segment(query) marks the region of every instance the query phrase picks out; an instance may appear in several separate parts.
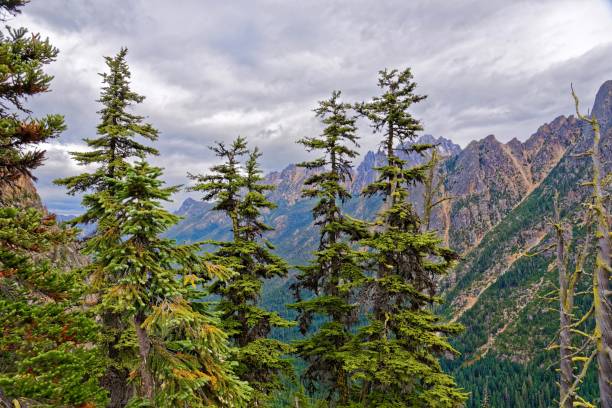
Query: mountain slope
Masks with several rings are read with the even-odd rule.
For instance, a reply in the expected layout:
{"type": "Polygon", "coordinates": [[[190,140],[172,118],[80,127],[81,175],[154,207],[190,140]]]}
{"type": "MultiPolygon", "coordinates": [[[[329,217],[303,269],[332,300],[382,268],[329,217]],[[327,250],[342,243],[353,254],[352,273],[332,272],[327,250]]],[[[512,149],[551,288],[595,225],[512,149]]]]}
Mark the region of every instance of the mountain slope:
{"type": "MultiPolygon", "coordinates": [[[[580,219],[578,212],[590,193],[589,187],[579,185],[591,177],[590,158],[577,158],[576,154],[588,150],[592,142],[592,133],[588,126],[578,123],[581,131],[577,143],[563,155],[558,163],[535,189],[529,194],[493,228],[485,234],[480,244],[469,253],[458,266],[445,294],[447,301],[445,312],[466,326],[466,331],[454,341],[463,356],[451,365],[462,385],[475,394],[469,406],[478,407],[481,390],[487,387],[490,398],[503,406],[521,406],[525,397],[522,393],[514,393],[512,389],[526,387],[526,392],[544,395],[540,398],[527,397],[528,406],[546,407],[551,404],[556,393],[555,352],[545,350],[553,340],[558,327],[557,314],[543,299],[545,294],[554,289],[557,278],[553,263],[554,255],[550,250],[545,250],[550,242],[549,228],[546,222],[552,217],[554,192],[559,192],[562,217],[575,225],[580,219]],[[514,382],[505,378],[510,373],[521,373],[514,382]],[[520,383],[529,377],[530,384],[520,383]]],[[[601,149],[606,172],[612,170],[612,103],[612,81],[608,81],[599,90],[593,110],[603,125],[601,149]]],[[[595,381],[590,377],[581,388],[585,396],[596,395],[595,381]]],[[[577,303],[584,309],[588,306],[588,296],[577,303]]]]}

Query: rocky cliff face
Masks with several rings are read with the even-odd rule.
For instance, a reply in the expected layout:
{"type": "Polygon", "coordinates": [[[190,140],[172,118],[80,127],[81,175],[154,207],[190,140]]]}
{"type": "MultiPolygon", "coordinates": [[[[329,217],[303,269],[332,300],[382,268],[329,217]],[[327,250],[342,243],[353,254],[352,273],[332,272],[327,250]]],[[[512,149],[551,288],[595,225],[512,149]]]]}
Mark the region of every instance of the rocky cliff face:
{"type": "Polygon", "coordinates": [[[596,96],[592,112],[598,119],[601,127],[609,130],[612,129],[612,80],[608,80],[601,86],[596,96]]]}
{"type": "Polygon", "coordinates": [[[41,200],[31,179],[27,177],[20,177],[10,185],[6,185],[0,186],[0,204],[5,206],[30,207],[36,208],[40,210],[45,210],[41,200]]]}
{"type": "Polygon", "coordinates": [[[495,225],[529,194],[535,189],[558,162],[572,142],[580,133],[580,125],[572,115],[568,118],[561,116],[543,126],[523,143],[516,138],[505,144],[501,143],[492,134],[481,140],[472,142],[457,155],[448,159],[444,168],[446,193],[453,197],[450,208],[449,245],[463,254],[478,244],[486,232],[495,225]]]}
{"type": "MultiPolygon", "coordinates": [[[[36,189],[35,185],[31,179],[27,177],[20,177],[10,186],[0,187],[0,205],[22,208],[34,208],[46,215],[48,214],[36,189]]],[[[56,247],[50,253],[42,255],[42,257],[52,260],[56,265],[61,266],[67,269],[86,265],[88,261],[87,257],[80,254],[80,246],[77,242],[56,247]]]]}

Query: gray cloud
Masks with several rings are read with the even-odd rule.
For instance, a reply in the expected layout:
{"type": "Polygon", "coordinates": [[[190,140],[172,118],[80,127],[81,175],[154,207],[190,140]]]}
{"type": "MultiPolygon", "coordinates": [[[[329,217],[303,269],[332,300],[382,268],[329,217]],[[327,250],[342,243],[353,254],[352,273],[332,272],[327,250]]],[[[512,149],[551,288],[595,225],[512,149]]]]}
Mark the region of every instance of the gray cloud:
{"type": "MultiPolygon", "coordinates": [[[[204,171],[213,159],[206,147],[215,140],[227,140],[241,133],[264,151],[263,164],[268,171],[305,158],[305,153],[294,143],[297,138],[320,131],[311,110],[334,89],[341,89],[347,100],[364,100],[376,94],[376,74],[379,69],[412,66],[420,91],[429,98],[414,110],[430,134],[447,136],[462,145],[494,132],[500,140],[525,139],[543,123],[573,111],[567,88],[573,81],[587,105],[592,101],[598,86],[612,75],[612,3],[608,1],[551,0],[539,1],[466,0],[456,1],[327,1],[291,2],[276,0],[221,2],[214,1],[114,0],[34,0],[11,25],[21,24],[50,37],[62,53],[50,69],[55,76],[52,93],[33,99],[34,111],[64,113],[70,129],[52,146],[48,163],[38,171],[42,196],[52,209],[71,211],[78,206],[78,198],[68,200],[60,189],[51,186],[50,179],[79,171],[67,163],[65,152],[95,132],[99,77],[95,74],[104,70],[103,55],[112,55],[122,46],[129,47],[134,89],[148,97],[139,109],[162,133],[158,146],[163,155],[154,162],[166,168],[166,178],[173,184],[185,183],[185,172],[204,171]]],[[[373,149],[378,142],[364,126],[362,150],[373,149]]]]}

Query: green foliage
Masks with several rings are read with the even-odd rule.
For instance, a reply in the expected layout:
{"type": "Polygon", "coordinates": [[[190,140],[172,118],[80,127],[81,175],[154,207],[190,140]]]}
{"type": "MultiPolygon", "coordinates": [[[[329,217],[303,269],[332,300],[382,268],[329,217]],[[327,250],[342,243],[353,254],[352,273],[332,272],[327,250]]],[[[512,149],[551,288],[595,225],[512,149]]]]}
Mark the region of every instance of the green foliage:
{"type": "Polygon", "coordinates": [[[239,137],[228,147],[221,142],[210,148],[225,162],[211,168],[208,175],[190,175],[197,182],[191,190],[204,192],[203,200],[214,200],[214,210],[225,213],[231,221],[233,239],[229,241],[208,241],[207,244],[216,246],[217,250],[207,255],[208,261],[234,271],[234,275],[226,280],[218,280],[211,285],[211,292],[221,298],[218,305],[224,328],[237,347],[234,357],[238,361],[237,374],[251,385],[255,391],[251,402],[252,406],[263,406],[274,393],[282,389],[282,376],[292,376],[292,365],[285,356],[293,350],[288,345],[268,337],[273,328],[287,328],[293,325],[275,312],[269,311],[258,305],[264,280],[288,275],[287,263],[272,252],[273,246],[261,236],[272,229],[262,221],[261,211],[274,208],[274,204],[267,200],[265,193],[274,187],[260,183],[262,178],[258,163],[260,155],[257,149],[249,153],[245,139],[239,137]],[[243,169],[240,157],[249,154],[243,169]]]}
{"type": "MultiPolygon", "coordinates": [[[[129,112],[130,108],[135,104],[141,103],[145,98],[130,89],[130,81],[131,74],[126,61],[127,49],[123,47],[115,57],[105,57],[106,64],[110,72],[101,74],[103,85],[99,102],[104,106],[98,112],[101,120],[97,127],[97,133],[99,137],[83,139],[91,150],[84,152],[71,152],[72,158],[80,165],[98,165],[94,173],[83,173],[79,175],[63,179],[55,180],[56,184],[67,186],[69,194],[73,194],[90,190],[99,191],[107,189],[107,179],[113,179],[126,166],[128,159],[135,158],[144,159],[147,154],[158,155],[158,150],[135,141],[136,135],[151,141],[157,140],[158,131],[149,124],[144,122],[144,117],[129,112]]],[[[81,217],[77,222],[92,222],[86,217],[81,217]]]]}
{"type": "MultiPolygon", "coordinates": [[[[24,28],[15,29],[7,27],[5,32],[0,32],[0,183],[4,184],[11,183],[21,176],[32,177],[31,171],[41,165],[44,159],[45,152],[34,147],[59,135],[65,128],[63,117],[59,115],[48,115],[39,119],[30,117],[30,111],[23,103],[28,98],[48,91],[52,77],[44,72],[44,66],[54,61],[59,51],[50,44],[48,39],[42,39],[40,34],[30,33],[24,28]],[[20,113],[27,114],[26,118],[21,117],[20,113]]],[[[16,0],[10,1],[5,0],[0,3],[0,20],[4,21],[7,15],[16,13],[27,2],[16,0]]]]}
{"type": "Polygon", "coordinates": [[[96,343],[99,339],[99,327],[88,314],[77,307],[83,288],[81,277],[75,271],[67,272],[43,257],[56,247],[70,242],[74,232],[60,229],[52,216],[43,216],[38,210],[3,207],[0,211],[0,326],[3,332],[0,342],[0,387],[7,395],[19,400],[25,399],[49,406],[67,405],[72,406],[87,403],[102,405],[107,401],[106,392],[99,387],[99,380],[104,371],[104,359],[96,343]],[[41,258],[35,261],[34,256],[41,258]]]}
{"type": "MultiPolygon", "coordinates": [[[[29,403],[41,406],[80,406],[85,404],[103,406],[107,400],[106,392],[99,386],[99,380],[104,371],[104,360],[96,343],[99,339],[99,327],[87,313],[78,307],[83,288],[82,277],[75,271],[62,270],[61,259],[51,260],[50,254],[59,248],[73,243],[74,231],[58,228],[54,218],[34,208],[27,208],[31,197],[26,197],[17,181],[32,178],[31,171],[41,165],[45,152],[34,147],[56,136],[64,129],[63,117],[56,115],[49,115],[40,119],[30,118],[30,112],[23,104],[28,97],[48,91],[52,77],[44,73],[43,67],[54,60],[58,52],[47,40],[42,40],[39,34],[29,34],[25,28],[13,29],[7,27],[7,32],[0,33],[0,163],[0,229],[0,325],[2,332],[0,339],[0,396],[21,403],[29,403]],[[21,118],[20,113],[28,114],[27,118],[21,118]]],[[[18,13],[26,1],[0,1],[0,11],[3,21],[6,15],[18,13]]]]}
{"type": "MultiPolygon", "coordinates": [[[[139,158],[143,159],[147,154],[157,154],[156,149],[141,144],[134,139],[138,136],[155,142],[158,132],[140,116],[129,113],[133,105],[141,103],[145,98],[130,89],[130,71],[126,61],[127,49],[122,48],[116,56],[104,58],[109,72],[101,74],[103,85],[99,101],[103,106],[99,112],[100,122],[97,127],[98,138],[84,139],[90,150],[83,152],[71,152],[72,158],[81,166],[96,166],[92,173],[86,173],[54,181],[57,184],[66,186],[69,194],[88,192],[100,193],[100,197],[95,195],[84,198],[85,213],[73,220],[71,224],[84,223],[98,223],[93,237],[103,237],[110,248],[113,239],[117,244],[120,240],[119,227],[113,217],[108,217],[106,212],[111,209],[98,206],[96,200],[105,196],[109,202],[114,193],[113,184],[124,175],[130,159],[139,158]]],[[[132,393],[132,387],[128,384],[130,363],[136,350],[134,334],[130,329],[130,323],[126,317],[107,309],[101,317],[105,335],[103,345],[110,363],[104,379],[104,383],[121,384],[121,386],[111,387],[111,405],[121,405],[132,393]]],[[[105,260],[92,253],[93,261],[87,270],[90,275],[103,275],[106,266],[105,260]]],[[[100,293],[90,293],[95,298],[99,298],[100,293]]]]}
{"type": "Polygon", "coordinates": [[[385,70],[380,72],[379,85],[383,94],[370,102],[358,105],[358,109],[372,121],[374,130],[383,134],[382,145],[387,154],[387,164],[378,168],[379,178],[364,189],[366,195],[381,195],[385,201],[372,236],[360,242],[369,249],[369,266],[376,274],[364,283],[364,293],[371,295],[372,308],[367,324],[360,328],[351,346],[345,353],[350,359],[346,367],[353,372],[360,382],[359,403],[383,407],[417,407],[422,406],[453,407],[461,405],[468,395],[457,387],[453,379],[443,372],[437,358],[444,353],[456,353],[445,337],[456,334],[461,330],[461,325],[444,323],[432,311],[430,305],[440,301],[434,296],[436,281],[451,268],[457,256],[451,250],[440,245],[440,239],[432,232],[424,231],[419,217],[408,198],[409,187],[424,180],[427,164],[409,168],[396,151],[423,153],[432,145],[410,145],[421,125],[408,111],[412,104],[425,98],[413,93],[416,85],[412,80],[412,73],[408,69],[402,72],[385,70]]]}
{"type": "Polygon", "coordinates": [[[320,151],[322,156],[299,165],[316,172],[305,181],[304,197],[318,199],[312,210],[313,218],[320,231],[319,248],[313,253],[314,258],[309,265],[300,267],[300,272],[293,286],[298,302],[289,306],[297,310],[301,334],[307,334],[312,327],[314,318],[318,317],[326,320],[314,333],[302,340],[296,342],[297,354],[305,360],[307,365],[302,377],[311,393],[318,389],[327,394],[326,399],[330,405],[349,403],[352,380],[346,368],[346,356],[341,352],[352,339],[358,316],[354,295],[364,277],[361,265],[365,254],[353,249],[352,243],[368,235],[364,224],[342,213],[341,205],[351,197],[344,185],[351,175],[352,165],[351,160],[358,155],[354,149],[357,145],[355,117],[347,115],[351,106],[339,100],[340,92],[335,90],[329,100],[321,101],[315,112],[325,126],[322,135],[299,140],[310,151],[320,151]],[[314,294],[314,298],[303,299],[303,292],[314,294]]]}
{"type": "Polygon", "coordinates": [[[138,396],[131,404],[148,404],[159,407],[173,407],[179,405],[206,407],[212,404],[234,406],[243,406],[248,398],[249,387],[235,378],[227,358],[229,351],[226,341],[226,335],[219,327],[219,321],[200,300],[205,294],[202,289],[202,283],[208,280],[225,278],[224,271],[205,262],[198,254],[199,245],[178,245],[172,240],[159,236],[179,220],[163,208],[160,203],[176,191],[175,187],[164,188],[160,179],[161,170],[141,162],[133,166],[125,164],[122,178],[104,180],[109,190],[87,195],[84,201],[92,214],[96,214],[106,233],[94,236],[87,242],[86,253],[94,255],[96,271],[92,276],[92,281],[102,297],[97,309],[101,315],[109,311],[130,323],[129,330],[135,332],[138,355],[131,368],[133,379],[138,387],[138,396]],[[116,230],[105,228],[112,225],[116,230]]]}

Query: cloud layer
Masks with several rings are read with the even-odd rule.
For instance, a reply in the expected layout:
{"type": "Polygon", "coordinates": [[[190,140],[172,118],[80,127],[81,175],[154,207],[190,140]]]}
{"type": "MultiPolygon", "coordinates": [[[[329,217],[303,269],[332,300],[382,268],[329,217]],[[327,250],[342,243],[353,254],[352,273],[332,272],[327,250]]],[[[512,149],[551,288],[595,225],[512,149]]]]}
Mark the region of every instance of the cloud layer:
{"type": "MultiPolygon", "coordinates": [[[[320,130],[311,110],[334,89],[341,89],[346,100],[364,100],[376,94],[376,77],[378,69],[412,67],[421,93],[429,96],[414,113],[423,120],[427,133],[446,136],[463,145],[494,132],[500,140],[526,139],[538,126],[572,110],[568,89],[571,81],[589,105],[600,83],[612,77],[612,1],[576,0],[511,1],[492,0],[430,1],[322,1],[292,2],[272,0],[222,2],[190,0],[171,2],[163,0],[47,0],[32,2],[10,25],[22,25],[49,37],[62,53],[49,70],[55,76],[52,92],[31,101],[36,113],[52,112],[65,114],[69,130],[49,148],[49,163],[38,171],[40,192],[51,210],[74,212],[78,207],[78,198],[67,198],[61,188],[52,186],[51,179],[79,172],[67,159],[67,151],[82,147],[81,138],[94,135],[101,72],[105,68],[102,56],[115,54],[121,46],[128,46],[134,89],[148,97],[140,109],[162,133],[158,146],[162,155],[155,162],[165,168],[168,182],[184,184],[186,171],[203,172],[214,161],[206,147],[215,140],[227,140],[242,134],[264,151],[264,168],[277,169],[306,157],[294,140],[320,130]]],[[[364,126],[362,150],[374,149],[378,140],[364,126]]]]}

